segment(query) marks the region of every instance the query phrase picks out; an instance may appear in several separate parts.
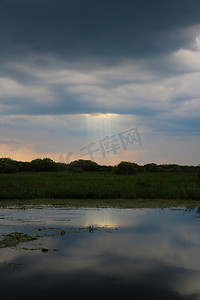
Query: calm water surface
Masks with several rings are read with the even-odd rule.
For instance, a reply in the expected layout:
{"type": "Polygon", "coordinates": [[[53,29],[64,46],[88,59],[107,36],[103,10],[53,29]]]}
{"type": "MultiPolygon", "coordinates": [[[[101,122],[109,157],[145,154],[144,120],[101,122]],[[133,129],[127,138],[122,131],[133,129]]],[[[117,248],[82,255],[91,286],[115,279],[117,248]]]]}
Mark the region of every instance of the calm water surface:
{"type": "Polygon", "coordinates": [[[1,299],[115,299],[164,299],[200,299],[200,215],[197,208],[192,210],[181,207],[176,209],[74,209],[43,206],[43,207],[20,209],[14,208],[0,209],[0,283],[1,299]]]}

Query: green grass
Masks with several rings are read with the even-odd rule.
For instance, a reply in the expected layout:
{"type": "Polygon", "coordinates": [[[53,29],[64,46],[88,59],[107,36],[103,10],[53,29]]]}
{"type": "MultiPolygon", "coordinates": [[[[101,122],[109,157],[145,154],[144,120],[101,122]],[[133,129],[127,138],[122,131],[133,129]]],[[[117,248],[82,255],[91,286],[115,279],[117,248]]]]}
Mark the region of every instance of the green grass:
{"type": "Polygon", "coordinates": [[[45,172],[37,173],[25,172],[27,173],[4,174],[0,174],[0,199],[27,199],[82,199],[86,202],[87,199],[101,199],[101,201],[109,199],[125,199],[129,200],[136,199],[163,199],[200,200],[200,183],[196,174],[187,174],[183,173],[179,174],[167,173],[140,173],[137,175],[122,175],[122,176],[110,173],[81,173],[59,172],[45,172]]]}

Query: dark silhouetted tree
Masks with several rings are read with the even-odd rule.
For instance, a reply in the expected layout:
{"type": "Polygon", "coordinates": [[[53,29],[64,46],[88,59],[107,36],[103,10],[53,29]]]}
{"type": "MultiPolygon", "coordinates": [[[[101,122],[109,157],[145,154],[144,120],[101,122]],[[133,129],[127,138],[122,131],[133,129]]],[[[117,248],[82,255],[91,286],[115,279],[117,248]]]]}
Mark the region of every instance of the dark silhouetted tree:
{"type": "Polygon", "coordinates": [[[69,164],[68,165],[68,170],[71,171],[78,171],[76,172],[85,171],[98,171],[100,170],[100,166],[95,162],[90,160],[85,160],[79,159],[81,160],[76,160],[72,162],[69,164]]]}
{"type": "Polygon", "coordinates": [[[30,171],[39,172],[56,171],[56,163],[52,160],[50,158],[38,159],[40,158],[33,160],[32,160],[30,164],[30,171]]]}
{"type": "Polygon", "coordinates": [[[129,162],[124,161],[120,162],[117,166],[115,166],[113,170],[115,174],[121,175],[125,174],[123,175],[130,174],[137,174],[138,170],[137,172],[136,164],[129,162]]]}

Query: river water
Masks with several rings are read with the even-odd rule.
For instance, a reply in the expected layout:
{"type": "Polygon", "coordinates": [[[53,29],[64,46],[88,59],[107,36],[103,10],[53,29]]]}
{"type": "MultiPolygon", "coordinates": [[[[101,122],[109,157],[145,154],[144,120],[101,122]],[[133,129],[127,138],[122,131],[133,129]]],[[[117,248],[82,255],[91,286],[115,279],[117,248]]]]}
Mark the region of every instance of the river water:
{"type": "Polygon", "coordinates": [[[147,299],[189,299],[200,299],[200,216],[198,208],[189,209],[184,207],[160,209],[117,209],[113,208],[103,209],[92,208],[77,209],[62,207],[39,206],[22,209],[15,207],[0,209],[0,290],[2,299],[114,299],[134,299],[138,300],[147,299]]]}

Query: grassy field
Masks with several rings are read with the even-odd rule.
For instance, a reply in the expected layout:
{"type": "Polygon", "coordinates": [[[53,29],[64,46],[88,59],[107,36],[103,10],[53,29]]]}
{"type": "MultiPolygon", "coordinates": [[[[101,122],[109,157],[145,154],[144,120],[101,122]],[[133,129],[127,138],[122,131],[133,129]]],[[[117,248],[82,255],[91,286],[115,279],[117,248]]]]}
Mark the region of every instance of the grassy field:
{"type": "Polygon", "coordinates": [[[25,172],[27,173],[4,174],[0,174],[0,197],[1,201],[4,199],[86,199],[141,199],[155,199],[200,200],[200,183],[196,174],[190,174],[182,173],[178,174],[168,173],[140,173],[136,175],[122,175],[122,176],[110,173],[82,173],[60,172],[45,172],[37,173],[25,172]]]}

